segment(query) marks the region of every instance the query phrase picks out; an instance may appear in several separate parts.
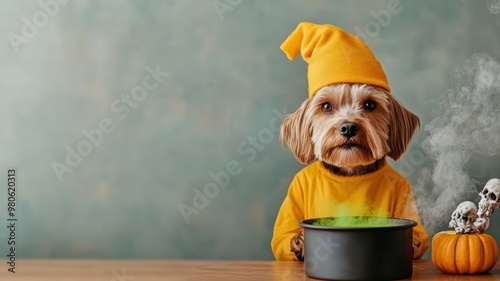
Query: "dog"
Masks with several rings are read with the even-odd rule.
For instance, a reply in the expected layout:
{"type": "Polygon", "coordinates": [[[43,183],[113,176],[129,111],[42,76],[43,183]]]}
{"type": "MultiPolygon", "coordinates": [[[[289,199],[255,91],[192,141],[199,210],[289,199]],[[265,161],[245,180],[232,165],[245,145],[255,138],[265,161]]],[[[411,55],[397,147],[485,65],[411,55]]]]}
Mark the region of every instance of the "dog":
{"type": "MultiPolygon", "coordinates": [[[[419,124],[419,118],[405,108],[389,93],[384,89],[373,85],[340,83],[323,87],[312,98],[307,100],[292,114],[286,117],[281,127],[280,137],[301,163],[308,164],[317,158],[328,172],[341,177],[357,177],[375,172],[387,165],[384,157],[388,156],[396,160],[403,154],[419,124]]],[[[304,237],[302,229],[297,229],[295,235],[289,240],[290,250],[299,261],[304,259],[304,237]]],[[[419,225],[413,242],[414,252],[414,258],[420,258],[427,247],[427,238],[424,229],[419,225]]],[[[414,213],[409,216],[419,222],[418,213],[414,213]]],[[[414,207],[413,202],[406,202],[404,206],[414,207]]],[[[399,182],[405,180],[396,178],[399,182]]]]}
{"type": "Polygon", "coordinates": [[[336,206],[347,206],[353,216],[373,216],[383,214],[388,217],[409,219],[418,223],[413,229],[413,258],[421,258],[428,246],[428,238],[420,220],[410,186],[407,180],[387,163],[386,156],[397,161],[406,150],[413,135],[419,126],[419,118],[394,98],[382,67],[371,51],[361,39],[335,26],[303,22],[299,24],[280,47],[291,61],[300,53],[308,65],[309,98],[304,101],[296,111],[285,118],[281,127],[280,136],[283,143],[288,146],[299,162],[309,165],[295,175],[276,218],[271,247],[276,260],[304,260],[304,234],[297,222],[305,219],[347,215],[336,206]]]}

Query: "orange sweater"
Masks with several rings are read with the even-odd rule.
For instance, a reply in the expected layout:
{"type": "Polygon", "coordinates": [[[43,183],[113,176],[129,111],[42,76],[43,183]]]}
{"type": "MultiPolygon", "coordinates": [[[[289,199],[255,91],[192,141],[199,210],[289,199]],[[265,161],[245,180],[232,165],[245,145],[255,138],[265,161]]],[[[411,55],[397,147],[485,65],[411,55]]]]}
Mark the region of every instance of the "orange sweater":
{"type": "Polygon", "coordinates": [[[289,188],[288,193],[281,206],[275,223],[271,247],[276,260],[285,261],[297,260],[295,254],[290,251],[290,240],[300,228],[298,221],[311,218],[350,215],[355,216],[370,216],[383,214],[389,217],[409,219],[419,223],[413,230],[414,239],[421,243],[417,253],[418,259],[424,254],[428,246],[428,237],[420,221],[409,183],[406,179],[385,162],[383,167],[374,172],[360,176],[347,177],[335,175],[326,169],[321,162],[317,161],[306,167],[296,174],[289,188]],[[348,206],[349,214],[341,213],[341,209],[335,206],[348,206]]]}

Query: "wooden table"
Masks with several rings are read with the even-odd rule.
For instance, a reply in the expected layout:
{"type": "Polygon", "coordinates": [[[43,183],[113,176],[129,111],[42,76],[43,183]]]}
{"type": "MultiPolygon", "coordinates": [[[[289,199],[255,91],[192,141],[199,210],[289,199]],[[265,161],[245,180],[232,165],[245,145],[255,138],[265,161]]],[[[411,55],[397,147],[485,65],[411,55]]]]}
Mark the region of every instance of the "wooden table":
{"type": "MultiPolygon", "coordinates": [[[[6,260],[1,260],[0,280],[4,280],[69,281],[139,281],[162,280],[204,280],[208,281],[215,280],[258,280],[262,281],[273,280],[293,281],[298,280],[317,280],[305,277],[302,262],[250,261],[216,261],[168,260],[59,260],[55,259],[51,260],[19,259],[16,268],[17,273],[13,274],[7,271],[6,260]]],[[[500,264],[497,264],[488,274],[472,276],[460,276],[448,275],[441,273],[433,266],[431,261],[425,260],[414,261],[413,277],[409,280],[500,280],[500,264]]]]}

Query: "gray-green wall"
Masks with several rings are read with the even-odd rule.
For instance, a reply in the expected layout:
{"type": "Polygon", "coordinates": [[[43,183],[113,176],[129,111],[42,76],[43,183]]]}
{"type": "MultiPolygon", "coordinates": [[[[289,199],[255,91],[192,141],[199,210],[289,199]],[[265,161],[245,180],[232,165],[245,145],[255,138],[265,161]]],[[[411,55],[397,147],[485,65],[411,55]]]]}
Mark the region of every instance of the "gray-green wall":
{"type": "MultiPolygon", "coordinates": [[[[453,72],[478,52],[500,59],[500,4],[498,0],[466,1],[298,1],[214,0],[150,1],[75,1],[43,8],[37,1],[0,1],[0,111],[0,160],[3,186],[0,190],[0,253],[6,253],[7,168],[16,167],[18,172],[17,215],[19,219],[17,231],[18,253],[21,257],[76,258],[172,258],[221,259],[272,259],[269,243],[276,214],[294,174],[303,167],[281,145],[274,126],[283,114],[293,112],[307,96],[306,64],[300,59],[290,63],[278,47],[300,21],[335,24],[352,33],[364,30],[367,42],[383,65],[395,96],[421,119],[422,129],[401,161],[392,164],[416,186],[423,170],[433,168],[425,150],[426,124],[442,112],[437,105],[454,86],[453,72]],[[233,172],[224,188],[214,188],[215,182],[210,173],[233,172]],[[140,93],[142,82],[157,66],[163,74],[147,82],[150,90],[140,93]],[[80,158],[69,156],[68,148],[89,154],[80,158]],[[211,187],[208,199],[195,195],[211,187]],[[183,218],[180,207],[194,213],[183,218]],[[139,98],[125,104],[133,92],[139,98]],[[91,143],[82,131],[94,137],[91,143]]],[[[473,154],[464,169],[480,189],[489,178],[500,177],[499,156],[473,154]]],[[[500,240],[500,215],[493,214],[489,232],[500,240]]],[[[433,232],[445,229],[452,207],[435,222],[433,232]]],[[[415,196],[421,206],[429,206],[427,196],[415,196]]],[[[480,198],[465,192],[462,200],[480,198]]]]}

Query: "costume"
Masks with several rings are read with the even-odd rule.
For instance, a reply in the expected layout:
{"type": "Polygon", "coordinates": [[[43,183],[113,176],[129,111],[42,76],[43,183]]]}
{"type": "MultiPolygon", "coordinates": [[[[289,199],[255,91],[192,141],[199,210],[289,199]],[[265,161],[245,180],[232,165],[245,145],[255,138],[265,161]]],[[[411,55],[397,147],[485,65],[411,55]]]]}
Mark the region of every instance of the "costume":
{"type": "Polygon", "coordinates": [[[339,83],[359,83],[379,86],[390,92],[389,83],[380,63],[368,47],[361,39],[354,35],[348,33],[336,26],[328,25],[322,25],[306,22],[302,22],[297,27],[283,43],[280,48],[286,54],[288,59],[294,60],[300,51],[305,62],[308,62],[308,89],[310,98],[322,87],[330,84],[339,83]]]}
{"type": "Polygon", "coordinates": [[[305,219],[341,215],[346,214],[337,214],[339,205],[347,206],[351,213],[348,215],[361,216],[370,216],[384,214],[389,217],[409,219],[419,223],[413,230],[413,236],[422,244],[418,249],[418,259],[422,256],[428,247],[428,237],[420,221],[409,183],[403,176],[386,163],[377,171],[359,176],[351,176],[347,177],[335,175],[324,167],[322,162],[316,161],[298,172],[289,187],[288,193],[281,206],[275,223],[271,247],[276,260],[285,261],[297,260],[295,254],[290,251],[290,241],[300,228],[298,222],[305,219]]]}

